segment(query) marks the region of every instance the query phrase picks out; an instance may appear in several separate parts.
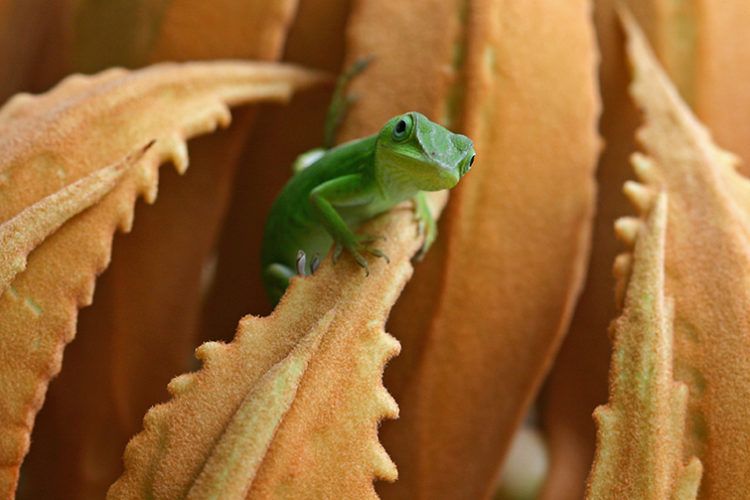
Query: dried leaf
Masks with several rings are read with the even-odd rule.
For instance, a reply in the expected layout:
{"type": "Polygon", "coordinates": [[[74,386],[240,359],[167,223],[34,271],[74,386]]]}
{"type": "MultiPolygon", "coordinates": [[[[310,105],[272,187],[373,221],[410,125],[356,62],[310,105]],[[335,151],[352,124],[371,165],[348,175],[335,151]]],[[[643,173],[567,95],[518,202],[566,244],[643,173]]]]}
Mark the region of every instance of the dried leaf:
{"type": "MultiPolygon", "coordinates": [[[[122,453],[129,439],[141,428],[143,415],[151,406],[166,399],[169,379],[191,368],[191,352],[202,342],[197,334],[202,304],[212,276],[213,257],[238,170],[260,184],[257,174],[273,169],[269,164],[259,168],[238,161],[259,107],[234,112],[232,128],[198,139],[190,144],[191,171],[183,177],[169,169],[160,176],[158,205],[136,205],[137,224],[130,235],[114,238],[112,263],[97,283],[96,301],[78,317],[78,340],[66,350],[66,368],[51,387],[47,403],[38,418],[34,432],[35,439],[20,474],[29,498],[59,498],[101,499],[122,470],[122,453]],[[73,406],[69,402],[83,393],[90,395],[73,406]],[[62,453],[71,458],[60,464],[58,458],[62,453]]],[[[134,31],[153,30],[155,38],[135,62],[234,57],[267,60],[279,57],[296,1],[238,0],[208,3],[182,0],[165,6],[163,15],[146,16],[142,2],[129,2],[123,21],[138,24],[134,31]]],[[[85,45],[92,54],[111,59],[129,39],[100,36],[107,24],[98,22],[97,43],[85,45]]],[[[240,214],[247,223],[262,226],[263,213],[246,211],[240,214]]],[[[223,334],[230,337],[243,311],[228,318],[231,322],[223,334]]],[[[314,93],[327,92],[331,86],[322,86],[314,93]]],[[[158,10],[158,1],[145,8],[158,10]]],[[[289,106],[267,106],[271,109],[285,109],[289,106]]],[[[90,8],[101,2],[86,2],[90,8]]]]}
{"type": "Polygon", "coordinates": [[[298,0],[215,0],[208,2],[201,0],[182,0],[178,2],[171,1],[164,11],[164,15],[149,57],[150,61],[173,60],[213,59],[218,57],[231,58],[246,58],[269,57],[266,53],[271,47],[276,56],[285,43],[286,36],[298,5],[298,0]]]}
{"type": "Polygon", "coordinates": [[[547,385],[547,402],[544,416],[552,466],[545,498],[557,500],[581,498],[594,447],[594,427],[590,417],[591,410],[603,400],[605,362],[609,355],[604,331],[608,322],[615,314],[610,292],[612,286],[611,265],[615,252],[610,221],[626,211],[619,190],[626,177],[626,155],[633,150],[634,110],[623,89],[629,80],[621,54],[621,34],[614,15],[614,4],[621,3],[628,5],[639,22],[670,77],[699,118],[710,129],[718,144],[730,149],[742,159],[741,172],[750,173],[750,119],[750,86],[746,85],[750,63],[750,43],[746,27],[750,22],[750,4],[744,0],[675,2],[670,0],[597,0],[594,4],[602,61],[600,72],[604,110],[601,126],[606,146],[598,170],[598,193],[597,220],[587,283],[569,333],[547,385]]]}
{"type": "MultiPolygon", "coordinates": [[[[298,154],[321,145],[325,117],[333,89],[320,87],[296,96],[286,107],[266,107],[260,110],[258,120],[265,126],[254,128],[242,159],[243,168],[238,171],[234,181],[234,194],[219,246],[215,280],[208,296],[203,319],[203,336],[204,340],[229,339],[233,333],[237,318],[248,313],[257,314],[269,314],[272,308],[262,284],[260,261],[264,224],[272,203],[291,174],[291,165],[298,154]]],[[[285,44],[283,60],[335,73],[339,72],[344,49],[344,30],[347,18],[349,0],[302,0],[285,44]]],[[[359,77],[367,78],[367,72],[359,77]]]]}
{"type": "MultiPolygon", "coordinates": [[[[369,278],[349,258],[334,266],[327,260],[312,278],[296,279],[271,317],[262,318],[247,316],[241,321],[233,343],[206,343],[195,352],[205,365],[200,371],[175,378],[169,387],[174,399],[151,410],[144,419],[144,431],[131,441],[125,453],[126,473],[110,488],[110,498],[244,498],[374,498],[373,478],[396,480],[396,469],[376,439],[379,419],[397,415],[397,407],[380,383],[384,363],[399,351],[398,343],[383,331],[386,316],[412,271],[409,260],[419,247],[411,206],[406,204],[370,223],[364,230],[388,237],[382,248],[392,261],[373,263],[369,278]]],[[[441,203],[432,206],[439,211],[441,203]]]]}
{"type": "Polygon", "coordinates": [[[667,195],[661,194],[651,209],[644,227],[641,222],[628,218],[618,220],[618,231],[629,239],[636,236],[633,270],[629,280],[623,313],[612,327],[614,342],[613,358],[610,375],[610,397],[608,405],[598,407],[594,414],[598,426],[597,449],[586,498],[597,499],[636,498],[640,499],[695,498],[700,480],[701,462],[693,457],[687,466],[683,465],[683,438],[686,417],[687,391],[685,384],[673,381],[673,314],[671,300],[665,296],[664,260],[667,217],[667,195]],[[678,495],[679,488],[685,489],[678,495]]]}
{"type": "Polygon", "coordinates": [[[123,66],[133,68],[143,65],[156,42],[168,6],[173,3],[169,0],[108,0],[104,2],[97,0],[73,0],[72,53],[72,64],[76,71],[88,73],[95,72],[111,66],[123,66]]]}
{"type": "Polygon", "coordinates": [[[0,67],[6,68],[0,81],[0,102],[4,102],[17,92],[46,90],[51,84],[59,80],[64,73],[67,62],[65,51],[67,46],[63,30],[63,26],[69,18],[68,0],[50,2],[46,0],[0,0],[0,67]]]}
{"type": "Polygon", "coordinates": [[[738,154],[744,160],[743,171],[746,175],[750,164],[750,147],[747,138],[750,134],[750,120],[745,119],[750,111],[750,90],[745,83],[750,75],[750,41],[745,27],[750,23],[750,7],[745,0],[707,0],[674,2],[669,0],[627,0],[626,4],[632,9],[664,67],[682,96],[701,120],[714,134],[718,143],[738,154]]]}
{"type": "Polygon", "coordinates": [[[700,81],[698,71],[701,56],[699,48],[699,19],[706,16],[699,16],[700,9],[697,2],[671,2],[667,0],[628,0],[625,5],[630,6],[637,17],[643,24],[643,28],[649,39],[654,44],[655,50],[667,72],[687,103],[691,104],[695,102],[700,81]]]}
{"type": "Polygon", "coordinates": [[[130,229],[135,198],[140,193],[152,202],[156,195],[157,166],[168,158],[183,172],[187,166],[186,139],[229,122],[228,105],[267,99],[284,100],[295,89],[321,80],[320,75],[273,65],[219,62],[215,63],[158,66],[132,73],[114,69],[92,77],[71,76],[48,94],[36,97],[17,95],[0,112],[0,221],[6,222],[26,208],[102,166],[121,158],[149,141],[158,141],[140,163],[123,176],[119,184],[92,209],[82,212],[60,228],[30,255],[27,270],[17,275],[12,284],[15,294],[5,293],[0,298],[0,427],[0,495],[7,496],[14,490],[20,463],[27,451],[34,417],[43,401],[49,379],[59,371],[63,346],[73,338],[78,307],[91,303],[95,275],[104,269],[109,259],[112,236],[116,228],[130,229]]]}
{"type": "Polygon", "coordinates": [[[620,0],[597,0],[594,4],[594,17],[600,55],[599,77],[603,107],[599,128],[604,140],[604,148],[597,167],[597,206],[586,282],[568,332],[541,395],[540,411],[550,463],[549,472],[541,496],[541,500],[580,500],[584,496],[586,481],[594,457],[596,430],[591,415],[595,408],[607,400],[607,378],[611,346],[606,332],[609,324],[618,313],[612,293],[613,286],[612,263],[621,249],[613,236],[612,221],[631,210],[627,199],[622,193],[622,184],[633,175],[627,159],[635,148],[635,131],[639,122],[638,113],[627,92],[629,76],[624,50],[624,40],[614,7],[620,0]]]}
{"type": "MultiPolygon", "coordinates": [[[[694,117],[657,63],[637,25],[629,16],[624,16],[628,40],[628,50],[634,73],[631,91],[635,101],[643,108],[645,125],[637,135],[649,156],[638,155],[634,159],[635,171],[645,184],[665,190],[669,196],[669,230],[666,243],[666,290],[674,299],[674,378],[685,383],[689,390],[687,427],[685,442],[687,456],[697,455],[705,467],[699,497],[717,499],[741,498],[746,494],[750,472],[750,457],[745,447],[736,445],[750,440],[750,368],[747,353],[750,348],[750,256],[749,182],[734,170],[734,156],[714,145],[708,132],[694,117]]],[[[637,206],[647,206],[649,189],[636,183],[627,183],[626,192],[637,206]]]]}
{"type": "Polygon", "coordinates": [[[344,131],[344,139],[374,132],[391,115],[413,108],[462,131],[474,140],[478,151],[476,166],[451,195],[440,237],[392,314],[388,329],[403,343],[403,354],[386,372],[386,385],[401,405],[401,420],[383,425],[382,440],[401,470],[399,482],[378,488],[384,498],[477,498],[488,494],[513,433],[539,385],[567,325],[584,274],[594,197],[593,168],[599,145],[595,130],[598,108],[595,84],[595,50],[587,2],[434,1],[412,2],[358,0],[354,4],[349,25],[349,58],[374,55],[373,65],[352,89],[360,98],[344,131]],[[408,40],[393,36],[394,31],[409,33],[408,40]]]}
{"type": "MultiPolygon", "coordinates": [[[[750,4],[743,0],[702,0],[693,7],[694,20],[682,23],[696,39],[693,46],[697,60],[693,63],[695,83],[695,97],[693,108],[698,116],[712,131],[718,143],[736,153],[744,161],[740,169],[746,176],[750,171],[750,108],[750,86],[746,84],[750,78],[750,33],[746,28],[750,23],[750,4]]],[[[678,40],[671,42],[677,44],[678,40]]]]}

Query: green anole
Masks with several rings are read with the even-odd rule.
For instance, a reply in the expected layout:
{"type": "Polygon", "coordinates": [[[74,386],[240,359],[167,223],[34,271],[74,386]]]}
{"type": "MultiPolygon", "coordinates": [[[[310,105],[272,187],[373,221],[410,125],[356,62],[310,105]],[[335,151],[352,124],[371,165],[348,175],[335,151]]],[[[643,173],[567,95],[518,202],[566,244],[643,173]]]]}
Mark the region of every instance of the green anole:
{"type": "MultiPolygon", "coordinates": [[[[417,112],[409,112],[391,118],[377,134],[349,142],[330,149],[315,149],[300,156],[293,166],[295,172],[273,204],[265,228],[262,252],[263,282],[271,299],[275,304],[281,298],[292,276],[310,274],[317,268],[319,256],[325,255],[333,245],[335,263],[344,249],[369,274],[368,262],[363,253],[389,259],[373,245],[377,238],[357,235],[352,231],[364,222],[408,199],[413,199],[419,235],[424,235],[424,242],[416,258],[422,258],[437,236],[436,224],[427,204],[424,192],[453,188],[472,166],[475,156],[472,141],[466,136],[453,133],[417,112]],[[308,264],[307,255],[315,256],[308,264]]],[[[332,141],[332,133],[349,101],[342,93],[347,81],[367,64],[360,63],[342,76],[337,87],[326,124],[326,142],[332,141]]]]}

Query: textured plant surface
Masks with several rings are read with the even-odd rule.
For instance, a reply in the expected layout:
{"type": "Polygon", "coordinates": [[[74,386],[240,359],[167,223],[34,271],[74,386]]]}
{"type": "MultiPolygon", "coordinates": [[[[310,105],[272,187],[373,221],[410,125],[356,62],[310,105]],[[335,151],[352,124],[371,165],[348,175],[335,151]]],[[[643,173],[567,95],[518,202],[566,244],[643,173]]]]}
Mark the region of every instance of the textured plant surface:
{"type": "Polygon", "coordinates": [[[747,83],[750,8],[744,0],[528,0],[183,0],[0,0],[0,132],[0,498],[344,498],[645,498],[744,499],[750,486],[750,312],[750,184],[738,171],[750,153],[750,88],[747,83]],[[373,62],[348,88],[354,102],[339,131],[339,142],[374,133],[392,115],[414,109],[474,139],[477,164],[455,190],[428,198],[440,220],[438,240],[422,262],[410,261],[422,243],[408,202],[369,222],[364,232],[382,234],[389,263],[374,260],[368,277],[346,256],[335,265],[326,258],[315,276],[295,279],[280,304],[272,310],[260,285],[259,251],[264,221],[296,155],[320,144],[334,75],[363,56],[373,62]],[[615,235],[630,248],[619,255],[615,235]]]}
{"type": "MultiPolygon", "coordinates": [[[[694,498],[700,481],[701,462],[694,458],[686,468],[682,463],[682,444],[686,418],[687,386],[673,380],[673,303],[665,295],[665,242],[667,226],[667,195],[661,193],[656,200],[650,200],[653,205],[643,207],[649,212],[645,227],[636,219],[619,219],[617,228],[621,237],[631,243],[634,237],[638,240],[632,258],[634,264],[628,280],[623,314],[613,325],[614,344],[610,385],[610,404],[597,408],[594,414],[599,430],[597,453],[590,479],[588,498],[694,498]]],[[[629,254],[621,254],[621,262],[632,259],[629,254]]]]}

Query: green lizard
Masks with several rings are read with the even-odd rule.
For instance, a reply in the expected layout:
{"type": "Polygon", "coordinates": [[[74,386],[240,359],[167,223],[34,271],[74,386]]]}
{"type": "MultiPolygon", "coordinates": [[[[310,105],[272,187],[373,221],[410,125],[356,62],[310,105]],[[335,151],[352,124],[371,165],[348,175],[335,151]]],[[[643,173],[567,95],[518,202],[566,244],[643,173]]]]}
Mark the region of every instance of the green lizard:
{"type": "MultiPolygon", "coordinates": [[[[265,228],[262,251],[263,282],[270,297],[275,304],[281,298],[292,276],[313,273],[317,267],[319,256],[325,255],[334,244],[334,263],[345,249],[369,275],[368,263],[363,254],[368,253],[388,260],[387,256],[372,245],[378,238],[356,235],[352,229],[403,201],[413,199],[419,235],[424,234],[424,243],[416,258],[421,258],[431,245],[437,234],[436,223],[429,210],[424,192],[453,188],[472,166],[475,156],[472,141],[466,136],[453,133],[417,112],[410,112],[391,118],[377,134],[349,142],[328,150],[317,149],[301,155],[294,165],[295,172],[273,204],[265,228]],[[306,262],[306,255],[315,256],[310,262],[306,262]]],[[[341,107],[341,97],[335,96],[332,108],[341,107]]]]}

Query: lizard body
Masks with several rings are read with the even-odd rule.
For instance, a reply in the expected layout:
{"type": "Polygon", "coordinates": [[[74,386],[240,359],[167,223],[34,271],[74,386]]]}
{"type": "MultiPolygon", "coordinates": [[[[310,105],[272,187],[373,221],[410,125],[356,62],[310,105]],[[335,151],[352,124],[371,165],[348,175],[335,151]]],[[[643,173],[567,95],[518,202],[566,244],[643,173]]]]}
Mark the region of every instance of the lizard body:
{"type": "Polygon", "coordinates": [[[280,299],[296,269],[305,274],[314,271],[315,263],[298,262],[298,255],[323,256],[335,245],[334,260],[343,249],[369,273],[365,252],[388,259],[373,246],[374,238],[355,235],[354,230],[364,222],[408,199],[413,199],[420,230],[425,232],[425,241],[419,255],[424,254],[435,239],[436,225],[424,199],[424,191],[435,191],[453,188],[472,166],[475,154],[472,142],[467,136],[453,133],[417,112],[409,112],[390,119],[377,134],[349,142],[325,151],[320,150],[307,157],[313,161],[305,167],[303,162],[273,204],[265,229],[262,252],[263,280],[267,290],[274,303],[280,299]]]}

